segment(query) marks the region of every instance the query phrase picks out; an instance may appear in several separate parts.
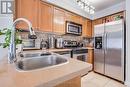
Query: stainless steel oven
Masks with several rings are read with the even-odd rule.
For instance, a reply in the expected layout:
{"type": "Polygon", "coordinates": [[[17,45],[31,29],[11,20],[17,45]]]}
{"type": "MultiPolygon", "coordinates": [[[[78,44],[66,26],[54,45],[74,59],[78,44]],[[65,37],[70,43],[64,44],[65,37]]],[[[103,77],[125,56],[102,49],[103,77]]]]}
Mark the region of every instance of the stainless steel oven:
{"type": "Polygon", "coordinates": [[[84,49],[80,48],[81,49],[73,49],[72,52],[72,58],[74,58],[78,60],[80,60],[86,62],[87,62],[87,59],[88,49],[84,49]]]}
{"type": "Polygon", "coordinates": [[[67,21],[66,24],[66,34],[71,34],[78,35],[82,35],[82,26],[83,25],[72,22],[67,21]]]}

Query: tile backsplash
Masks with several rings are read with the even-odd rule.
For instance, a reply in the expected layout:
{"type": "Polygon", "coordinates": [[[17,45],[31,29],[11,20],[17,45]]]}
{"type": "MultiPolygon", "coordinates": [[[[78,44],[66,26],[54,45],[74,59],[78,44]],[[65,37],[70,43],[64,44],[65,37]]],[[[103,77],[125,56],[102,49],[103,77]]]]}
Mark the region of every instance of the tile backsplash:
{"type": "MultiPolygon", "coordinates": [[[[48,41],[48,38],[51,37],[51,36],[56,38],[61,37],[64,39],[62,40],[69,40],[81,42],[84,42],[84,44],[89,44],[90,43],[90,39],[86,38],[88,39],[84,39],[82,36],[68,35],[59,35],[55,33],[52,33],[48,32],[50,33],[46,32],[36,32],[37,38],[35,41],[35,47],[38,48],[40,47],[40,43],[42,39],[46,41],[48,41]]],[[[29,40],[28,37],[28,33],[22,33],[24,32],[20,33],[21,39],[24,41],[22,42],[29,40]]]]}

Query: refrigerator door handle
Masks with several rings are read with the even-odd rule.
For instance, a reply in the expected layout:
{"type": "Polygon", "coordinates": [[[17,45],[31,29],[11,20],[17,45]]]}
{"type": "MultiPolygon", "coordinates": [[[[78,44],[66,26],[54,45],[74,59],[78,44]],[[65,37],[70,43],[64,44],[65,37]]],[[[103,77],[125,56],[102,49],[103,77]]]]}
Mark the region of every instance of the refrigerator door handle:
{"type": "Polygon", "coordinates": [[[105,55],[107,52],[107,33],[105,33],[104,36],[104,45],[105,55]]]}

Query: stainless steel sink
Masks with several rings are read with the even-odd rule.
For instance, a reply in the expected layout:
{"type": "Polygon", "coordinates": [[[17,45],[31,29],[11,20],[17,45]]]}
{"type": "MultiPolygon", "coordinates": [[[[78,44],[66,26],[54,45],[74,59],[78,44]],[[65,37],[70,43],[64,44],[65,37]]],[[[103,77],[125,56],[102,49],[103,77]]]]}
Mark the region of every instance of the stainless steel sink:
{"type": "Polygon", "coordinates": [[[21,60],[16,63],[16,69],[22,71],[28,71],[32,70],[41,69],[49,67],[54,67],[54,66],[66,64],[68,61],[67,59],[59,55],[55,54],[50,54],[52,55],[40,56],[33,58],[25,58],[21,60]]]}

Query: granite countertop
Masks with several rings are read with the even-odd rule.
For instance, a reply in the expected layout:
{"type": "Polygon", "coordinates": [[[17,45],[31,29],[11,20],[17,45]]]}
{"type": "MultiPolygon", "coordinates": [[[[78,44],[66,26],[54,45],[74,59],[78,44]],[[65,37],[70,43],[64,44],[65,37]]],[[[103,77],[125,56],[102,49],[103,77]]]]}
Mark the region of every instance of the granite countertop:
{"type": "Polygon", "coordinates": [[[0,87],[52,87],[64,82],[70,79],[74,78],[78,76],[84,75],[84,74],[88,73],[88,71],[92,70],[92,65],[88,63],[83,62],[73,59],[70,58],[68,63],[64,65],[51,68],[45,69],[41,69],[32,71],[24,72],[20,72],[17,70],[16,69],[15,64],[8,64],[7,62],[7,58],[4,58],[4,59],[0,61],[0,87]]]}

